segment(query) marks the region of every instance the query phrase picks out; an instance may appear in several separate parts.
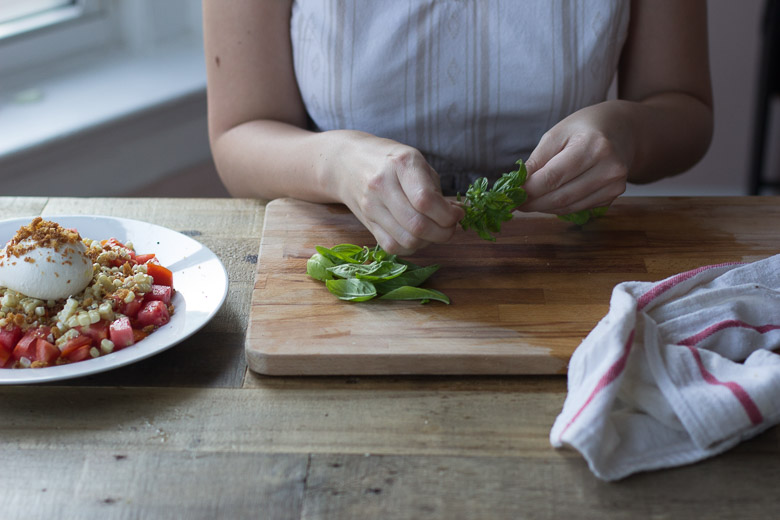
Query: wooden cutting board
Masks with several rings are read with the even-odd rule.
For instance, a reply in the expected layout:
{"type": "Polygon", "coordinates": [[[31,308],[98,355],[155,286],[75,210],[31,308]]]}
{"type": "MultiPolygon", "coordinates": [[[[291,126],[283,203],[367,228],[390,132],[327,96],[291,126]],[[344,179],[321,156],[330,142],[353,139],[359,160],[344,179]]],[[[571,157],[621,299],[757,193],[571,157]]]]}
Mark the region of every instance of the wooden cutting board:
{"type": "Polygon", "coordinates": [[[274,375],[449,374],[562,374],[574,349],[607,312],[612,288],[626,280],[656,281],[685,270],[713,263],[756,260],[780,252],[780,197],[665,198],[622,198],[616,202],[606,216],[581,228],[548,215],[518,213],[504,227],[496,242],[483,241],[472,231],[458,231],[450,243],[431,246],[407,258],[420,265],[441,264],[441,268],[424,286],[444,291],[451,298],[452,304],[384,301],[353,303],[339,300],[306,274],[306,262],[318,245],[329,247],[342,243],[374,246],[374,239],[344,206],[315,204],[282,198],[267,204],[246,342],[248,366],[256,372],[274,375]]]}

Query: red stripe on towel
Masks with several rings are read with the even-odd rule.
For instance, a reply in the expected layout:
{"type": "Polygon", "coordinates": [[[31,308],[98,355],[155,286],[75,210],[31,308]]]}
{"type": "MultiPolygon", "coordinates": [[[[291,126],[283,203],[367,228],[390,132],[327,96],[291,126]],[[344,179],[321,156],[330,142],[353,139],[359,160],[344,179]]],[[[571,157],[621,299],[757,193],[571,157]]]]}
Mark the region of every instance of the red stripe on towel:
{"type": "Polygon", "coordinates": [[[725,329],[738,327],[751,329],[763,334],[770,331],[776,330],[780,330],[780,325],[774,325],[770,324],[759,326],[755,326],[739,320],[724,320],[713,325],[696,334],[685,339],[678,343],[679,345],[692,346],[697,344],[717,332],[725,329]]]}
{"type": "Polygon", "coordinates": [[[648,292],[644,294],[638,299],[637,310],[640,311],[654,299],[663,293],[681,283],[705,271],[710,269],[733,265],[740,265],[743,263],[737,262],[732,262],[699,267],[699,268],[678,274],[653,286],[648,292]]]}
{"type": "Polygon", "coordinates": [[[737,382],[723,382],[719,380],[711,373],[705,367],[698,351],[694,346],[686,345],[694,357],[703,378],[706,382],[712,385],[724,386],[730,390],[743,407],[750,420],[753,425],[759,425],[764,419],[758,407],[747,392],[737,382]]]}
{"type": "Polygon", "coordinates": [[[625,368],[632,345],[635,331],[632,330],[625,344],[623,354],[609,368],[600,379],[585,402],[568,422],[559,435],[559,441],[566,431],[574,422],[600,391],[607,386],[619,376],[625,368]]]}
{"type": "MultiPolygon", "coordinates": [[[[613,363],[607,371],[600,379],[585,402],[564,427],[559,436],[559,441],[567,430],[577,419],[583,411],[592,401],[599,392],[617,378],[625,368],[628,356],[632,347],[635,330],[632,330],[626,343],[621,357],[613,363]]],[[[674,276],[653,286],[650,290],[638,298],[637,306],[638,313],[654,299],[675,286],[707,270],[720,267],[744,264],[741,262],[731,262],[700,267],[674,276]]],[[[744,390],[739,387],[751,402],[750,398],[744,390]]],[[[761,415],[756,406],[755,410],[761,415]]]]}

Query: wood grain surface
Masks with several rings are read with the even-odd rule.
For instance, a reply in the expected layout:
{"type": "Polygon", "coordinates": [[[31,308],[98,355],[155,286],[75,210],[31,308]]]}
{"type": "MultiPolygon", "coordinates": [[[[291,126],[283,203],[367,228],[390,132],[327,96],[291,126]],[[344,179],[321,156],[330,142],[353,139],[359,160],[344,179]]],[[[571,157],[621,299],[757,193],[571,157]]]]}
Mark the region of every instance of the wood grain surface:
{"type": "Polygon", "coordinates": [[[438,264],[442,266],[426,285],[449,295],[453,304],[378,301],[354,303],[337,300],[322,284],[306,275],[306,261],[319,245],[327,247],[342,243],[374,246],[373,238],[344,206],[314,204],[283,198],[268,204],[251,307],[246,349],[250,368],[261,373],[277,375],[348,374],[564,374],[570,354],[607,311],[613,286],[627,280],[655,281],[698,266],[721,262],[754,260],[780,252],[777,230],[780,208],[771,200],[740,198],[619,198],[606,216],[581,228],[545,214],[519,214],[504,226],[496,242],[482,241],[474,232],[459,230],[448,244],[429,246],[408,259],[420,265],[438,264]]]}
{"type": "MultiPolygon", "coordinates": [[[[0,198],[0,217],[89,213],[141,219],[189,234],[216,252],[228,270],[231,291],[222,310],[201,332],[158,356],[102,374],[47,385],[0,386],[0,520],[270,519],[295,520],[405,519],[413,520],[619,519],[652,518],[699,519],[772,518],[780,508],[780,496],[774,491],[780,474],[780,430],[776,427],[720,456],[693,465],[636,475],[614,484],[596,480],[579,454],[550,447],[549,430],[566,397],[565,376],[418,375],[270,377],[247,370],[244,348],[264,213],[262,202],[244,200],[0,198]]],[[[709,206],[725,206],[735,220],[720,232],[725,257],[762,256],[768,246],[764,218],[778,222],[779,198],[714,200],[709,206]],[[736,235],[752,219],[759,227],[736,235]]],[[[648,261],[646,277],[655,277],[665,269],[677,271],[707,259],[691,241],[683,253],[683,236],[671,241],[677,253],[668,259],[671,265],[648,261]]],[[[696,210],[706,216],[707,205],[696,210]]]]}

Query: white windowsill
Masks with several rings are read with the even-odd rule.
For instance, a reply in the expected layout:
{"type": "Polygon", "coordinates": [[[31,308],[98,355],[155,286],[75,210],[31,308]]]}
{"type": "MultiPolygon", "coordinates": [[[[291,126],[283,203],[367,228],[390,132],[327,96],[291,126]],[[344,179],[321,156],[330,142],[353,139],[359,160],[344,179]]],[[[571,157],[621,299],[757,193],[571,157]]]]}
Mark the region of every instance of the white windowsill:
{"type": "Polygon", "coordinates": [[[140,190],[184,169],[210,160],[207,130],[205,95],[206,80],[201,38],[190,34],[155,44],[153,51],[141,52],[111,48],[91,56],[33,71],[37,78],[4,77],[0,89],[0,177],[3,195],[120,196],[140,190]]]}
{"type": "Polygon", "coordinates": [[[201,42],[189,36],[160,44],[153,53],[134,55],[127,51],[109,50],[84,63],[49,78],[7,85],[0,94],[0,160],[15,154],[27,152],[46,145],[160,106],[168,105],[192,95],[205,92],[205,75],[201,42]],[[34,98],[30,100],[19,99],[25,97],[34,98]]]}

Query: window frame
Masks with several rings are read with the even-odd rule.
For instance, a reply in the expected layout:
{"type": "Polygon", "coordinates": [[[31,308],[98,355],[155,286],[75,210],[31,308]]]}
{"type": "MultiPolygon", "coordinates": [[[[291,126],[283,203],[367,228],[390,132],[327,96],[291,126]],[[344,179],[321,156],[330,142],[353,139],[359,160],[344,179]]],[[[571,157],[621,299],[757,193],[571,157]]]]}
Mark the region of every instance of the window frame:
{"type": "Polygon", "coordinates": [[[0,82],[4,83],[17,72],[35,69],[68,57],[114,45],[118,42],[116,27],[117,23],[110,0],[75,0],[73,4],[50,10],[18,20],[0,25],[0,72],[0,82]]]}

